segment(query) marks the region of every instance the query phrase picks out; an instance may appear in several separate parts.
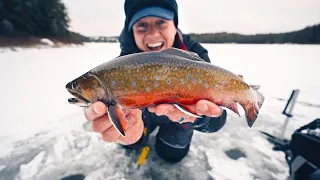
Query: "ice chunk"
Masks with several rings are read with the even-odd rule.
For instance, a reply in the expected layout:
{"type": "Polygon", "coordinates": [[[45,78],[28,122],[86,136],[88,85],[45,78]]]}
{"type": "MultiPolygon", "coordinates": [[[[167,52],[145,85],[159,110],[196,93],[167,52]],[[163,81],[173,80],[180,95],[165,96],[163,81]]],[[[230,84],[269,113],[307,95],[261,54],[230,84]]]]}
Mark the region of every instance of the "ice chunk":
{"type": "Polygon", "coordinates": [[[26,179],[31,178],[37,175],[37,174],[40,170],[46,153],[43,151],[41,151],[38,155],[33,158],[28,164],[24,164],[20,165],[20,171],[18,180],[19,179],[26,179]]]}

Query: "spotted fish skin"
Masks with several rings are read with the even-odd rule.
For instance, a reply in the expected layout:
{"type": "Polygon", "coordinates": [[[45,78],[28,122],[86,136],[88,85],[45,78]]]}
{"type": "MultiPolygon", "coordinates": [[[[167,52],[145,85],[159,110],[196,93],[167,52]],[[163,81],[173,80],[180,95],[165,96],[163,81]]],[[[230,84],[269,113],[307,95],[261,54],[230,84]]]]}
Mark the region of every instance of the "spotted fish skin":
{"type": "Polygon", "coordinates": [[[87,73],[68,84],[67,89],[75,95],[84,99],[91,103],[97,101],[102,101],[108,104],[119,104],[124,108],[141,108],[156,104],[167,103],[175,103],[183,105],[195,104],[199,100],[204,99],[212,102],[220,106],[226,107],[238,113],[236,102],[244,108],[250,128],[256,119],[264,99],[263,95],[254,90],[241,78],[237,75],[227,70],[206,62],[194,53],[172,48],[160,51],[137,53],[120,57],[114,60],[109,61],[91,70],[87,73]],[[76,84],[78,88],[71,88],[72,83],[76,84]]]}

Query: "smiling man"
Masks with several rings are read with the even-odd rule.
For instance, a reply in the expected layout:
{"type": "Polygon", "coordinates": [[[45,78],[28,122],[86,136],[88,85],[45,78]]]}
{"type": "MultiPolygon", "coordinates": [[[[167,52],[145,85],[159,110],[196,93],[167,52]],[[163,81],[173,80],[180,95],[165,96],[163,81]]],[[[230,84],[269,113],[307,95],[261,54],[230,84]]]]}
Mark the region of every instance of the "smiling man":
{"type": "MultiPolygon", "coordinates": [[[[226,111],[221,109],[220,107],[206,100],[200,100],[195,104],[188,107],[203,118],[197,118],[188,115],[171,104],[162,104],[146,108],[142,110],[137,109],[125,110],[128,128],[126,130],[126,137],[121,136],[112,125],[108,117],[108,110],[104,103],[100,102],[93,103],[87,110],[85,115],[88,120],[92,121],[93,130],[101,134],[104,141],[120,143],[128,148],[140,148],[147,142],[149,134],[157,127],[160,126],[156,139],[155,148],[158,155],[169,162],[177,162],[187,155],[194,130],[210,133],[218,131],[224,126],[226,119],[226,111]],[[148,131],[143,132],[144,126],[148,131]]],[[[158,51],[164,49],[173,47],[194,52],[207,62],[210,63],[207,50],[202,47],[198,42],[191,40],[189,36],[183,34],[178,28],[178,7],[175,0],[126,0],[124,7],[126,16],[125,25],[120,36],[121,52],[120,56],[142,52],[158,51]]]]}
{"type": "Polygon", "coordinates": [[[158,51],[162,49],[173,47],[173,45],[177,31],[173,21],[174,16],[173,12],[160,7],[150,7],[142,10],[136,13],[132,18],[128,28],[128,32],[133,31],[135,42],[138,47],[141,51],[158,51]]]}

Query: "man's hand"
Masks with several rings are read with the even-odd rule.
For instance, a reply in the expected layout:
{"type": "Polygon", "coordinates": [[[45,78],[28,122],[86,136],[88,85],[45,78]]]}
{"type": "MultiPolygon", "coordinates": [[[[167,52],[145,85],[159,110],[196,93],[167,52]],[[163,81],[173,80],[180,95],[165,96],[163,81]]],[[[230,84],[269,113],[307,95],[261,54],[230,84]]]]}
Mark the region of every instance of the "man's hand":
{"type": "Polygon", "coordinates": [[[107,108],[105,104],[101,102],[95,102],[89,107],[85,113],[86,120],[92,121],[92,129],[96,132],[102,134],[102,139],[106,142],[114,142],[126,145],[134,144],[136,142],[141,138],[143,131],[144,126],[142,119],[142,111],[138,109],[123,110],[127,121],[125,133],[127,135],[123,138],[119,133],[113,126],[108,116],[108,112],[107,108]]]}
{"type": "MultiPolygon", "coordinates": [[[[159,116],[163,115],[167,116],[170,120],[174,122],[179,122],[183,117],[184,119],[181,123],[191,122],[193,123],[196,119],[195,117],[189,116],[181,111],[179,110],[171,104],[159,104],[161,105],[147,107],[149,111],[154,113],[159,116]]],[[[197,115],[203,115],[213,117],[219,117],[222,113],[223,112],[222,108],[211,102],[206,100],[200,100],[194,105],[189,105],[188,107],[192,109],[193,111],[197,112],[197,115]]]]}
{"type": "MultiPolygon", "coordinates": [[[[122,137],[113,126],[108,116],[108,112],[107,108],[104,103],[100,102],[94,102],[88,109],[85,113],[86,120],[92,121],[92,129],[96,132],[102,134],[102,139],[106,142],[114,142],[126,145],[134,144],[136,142],[141,138],[143,131],[144,126],[142,119],[142,111],[138,109],[123,110],[127,121],[126,128],[126,136],[122,137]]],[[[184,118],[183,123],[189,122],[193,123],[196,119],[195,117],[189,116],[179,110],[171,104],[160,104],[160,105],[148,107],[148,110],[158,115],[159,116],[164,115],[168,117],[171,121],[176,122],[180,121],[182,117],[184,118]]],[[[218,117],[223,113],[222,108],[211,102],[206,100],[200,100],[194,105],[189,105],[188,107],[195,111],[199,116],[204,115],[212,117],[218,117]]]]}

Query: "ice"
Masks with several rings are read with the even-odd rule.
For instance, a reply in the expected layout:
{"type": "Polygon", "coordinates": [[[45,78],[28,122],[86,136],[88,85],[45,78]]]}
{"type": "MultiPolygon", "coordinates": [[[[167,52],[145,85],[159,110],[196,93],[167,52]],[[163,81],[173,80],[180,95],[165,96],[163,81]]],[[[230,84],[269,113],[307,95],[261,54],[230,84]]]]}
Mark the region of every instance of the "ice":
{"type": "Polygon", "coordinates": [[[31,161],[27,164],[22,164],[20,167],[20,173],[18,179],[31,179],[36,176],[38,172],[41,168],[42,164],[42,162],[44,159],[46,153],[43,151],[42,151],[31,161]]]}
{"type": "Polygon", "coordinates": [[[44,38],[40,40],[40,42],[46,45],[50,46],[54,46],[54,41],[53,43],[50,39],[44,38]]]}
{"type": "MultiPolygon", "coordinates": [[[[249,84],[257,84],[261,86],[260,90],[266,98],[257,120],[252,128],[248,128],[243,115],[244,111],[239,107],[241,117],[228,110],[228,118],[225,127],[218,132],[210,134],[195,131],[189,153],[179,164],[169,164],[158,157],[154,149],[154,145],[156,132],[151,136],[148,145],[151,149],[144,165],[137,171],[137,161],[140,151],[129,151],[116,144],[103,142],[100,136],[91,130],[91,124],[84,118],[84,109],[68,104],[67,99],[72,96],[65,90],[66,83],[102,63],[111,60],[120,54],[119,43],[89,43],[82,46],[70,46],[61,48],[21,49],[14,51],[7,48],[0,49],[0,80],[1,84],[0,93],[2,101],[0,119],[0,179],[44,179],[48,180],[61,178],[70,175],[80,173],[85,175],[87,179],[95,180],[100,179],[221,179],[225,180],[234,179],[286,179],[289,173],[284,154],[272,150],[272,146],[259,131],[262,130],[275,135],[280,135],[286,116],[282,115],[282,111],[293,89],[301,89],[297,100],[318,105],[320,101],[320,84],[318,80],[320,63],[320,46],[298,45],[249,45],[227,44],[203,44],[209,51],[212,63],[242,75],[249,84]]],[[[297,128],[319,117],[319,107],[297,103],[293,111],[293,116],[289,121],[285,137],[290,139],[291,133],[297,128]]]]}
{"type": "Polygon", "coordinates": [[[0,171],[1,171],[7,166],[4,165],[0,165],[0,171]]]}

